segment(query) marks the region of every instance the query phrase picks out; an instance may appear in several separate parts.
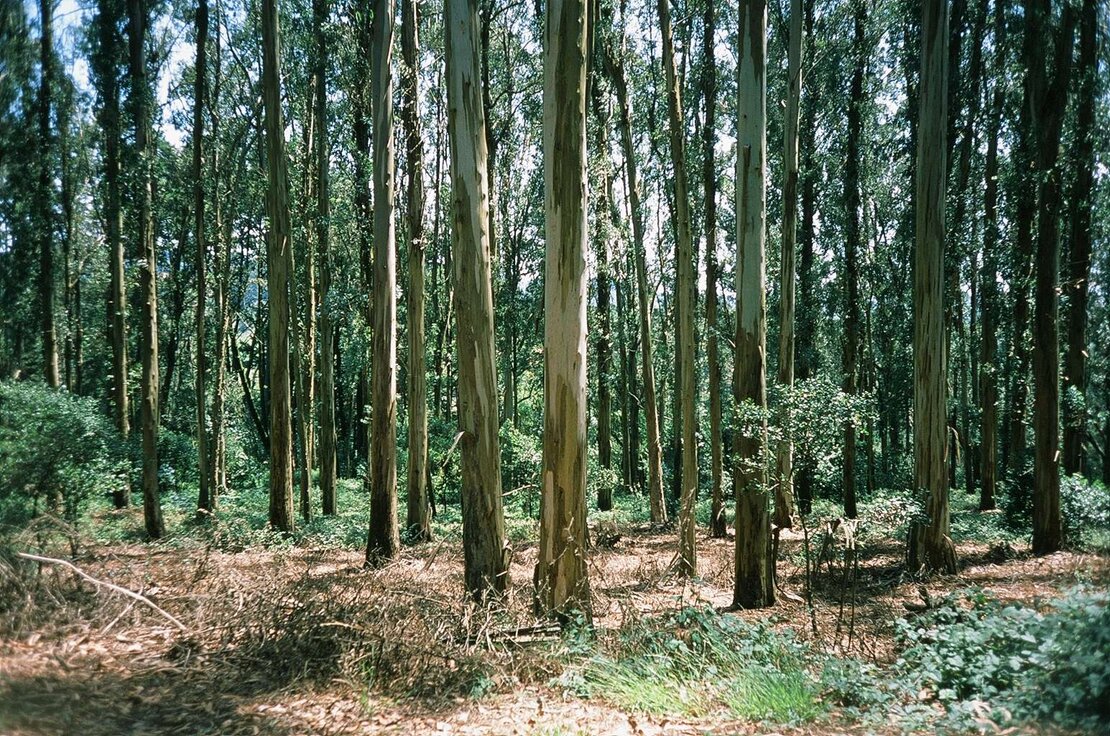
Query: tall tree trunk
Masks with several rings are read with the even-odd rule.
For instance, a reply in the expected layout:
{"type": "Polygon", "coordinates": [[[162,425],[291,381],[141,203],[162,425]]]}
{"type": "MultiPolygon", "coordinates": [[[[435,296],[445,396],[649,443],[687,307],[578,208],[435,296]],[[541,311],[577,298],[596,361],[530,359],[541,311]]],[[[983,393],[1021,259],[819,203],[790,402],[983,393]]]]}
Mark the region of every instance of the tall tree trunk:
{"type": "Polygon", "coordinates": [[[288,324],[290,320],[291,232],[283,115],[281,110],[279,27],[276,0],[262,0],[263,62],[263,93],[267,155],[269,232],[267,241],[268,365],[270,396],[270,492],[269,521],[272,528],[283,532],[291,532],[294,522],[293,489],[292,420],[288,324]]]}
{"type": "MultiPolygon", "coordinates": [[[[358,217],[359,282],[365,296],[362,302],[363,320],[368,340],[372,338],[373,317],[372,312],[373,216],[369,167],[371,155],[371,140],[370,125],[367,117],[369,110],[368,96],[370,59],[372,50],[369,13],[364,8],[356,30],[358,54],[358,73],[350,94],[352,98],[352,128],[354,147],[353,178],[355,182],[355,207],[358,217]]],[[[359,363],[355,392],[353,451],[355,457],[369,459],[369,431],[370,357],[368,353],[359,363]]],[[[364,482],[368,490],[371,475],[367,471],[364,482]]]]}
{"type": "Polygon", "coordinates": [[[544,33],[543,138],[544,157],[546,256],[544,297],[545,317],[544,354],[544,441],[539,550],[534,579],[537,609],[567,619],[574,612],[590,617],[586,540],[587,403],[586,398],[586,300],[585,258],[587,245],[586,70],[588,29],[591,21],[585,0],[547,0],[544,33]]]}
{"type": "Polygon", "coordinates": [[[1096,163],[1094,148],[1095,107],[1098,79],[1098,12],[1094,0],[1084,0],[1081,11],[1078,70],[1080,77],[1077,89],[1078,101],[1074,166],[1075,176],[1071,191],[1070,234],[1070,252],[1067,289],[1069,294],[1066,362],[1063,380],[1064,405],[1063,470],[1068,475],[1083,472],[1083,446],[1086,434],[1087,349],[1086,332],[1092,241],[1093,186],[1096,163]]]}
{"type": "Polygon", "coordinates": [[[391,0],[372,0],[371,42],[372,46],[370,97],[373,132],[373,150],[374,236],[371,404],[370,446],[368,468],[370,483],[370,526],[366,556],[368,562],[377,563],[395,557],[399,550],[399,531],[397,515],[396,462],[396,275],[393,104],[391,63],[394,29],[393,8],[391,0]]]}
{"type": "MultiPolygon", "coordinates": [[[[215,279],[216,338],[213,352],[215,372],[212,391],[213,395],[211,413],[210,476],[209,485],[211,508],[215,509],[220,496],[226,492],[227,466],[226,421],[227,359],[231,312],[228,306],[231,259],[230,249],[231,233],[231,217],[225,221],[222,198],[224,175],[220,145],[213,146],[212,164],[212,179],[214,183],[214,230],[217,239],[213,255],[213,272],[215,279]]],[[[221,116],[219,112],[222,82],[222,57],[220,25],[222,19],[217,6],[216,32],[214,41],[213,78],[210,107],[212,119],[212,140],[219,141],[221,116]]]]}
{"type": "Polygon", "coordinates": [[[141,419],[143,459],[142,476],[145,527],[149,538],[156,539],[165,534],[158,485],[159,367],[158,358],[158,318],[156,280],[157,266],[152,209],[152,152],[149,145],[151,118],[151,90],[146,63],[146,28],[148,21],[148,8],[145,0],[128,0],[130,64],[135,132],[134,146],[139,176],[139,210],[137,226],[142,264],[140,271],[140,296],[142,303],[141,333],[142,381],[141,419]]]}
{"type": "Polygon", "coordinates": [[[39,230],[40,262],[39,279],[39,292],[43,354],[43,376],[50,387],[57,388],[61,386],[55,309],[56,295],[54,264],[54,232],[56,221],[54,207],[55,195],[54,188],[55,170],[54,137],[51,128],[51,111],[54,106],[52,87],[55,74],[55,57],[52,28],[53,0],[40,0],[39,6],[41,23],[40,53],[41,73],[37,104],[39,123],[38,151],[39,183],[36,205],[36,219],[39,230]]]}
{"type": "Polygon", "coordinates": [[[949,525],[946,443],[946,368],[944,314],[944,252],[945,230],[947,67],[948,16],[946,0],[925,0],[922,4],[922,32],[920,84],[920,115],[917,140],[916,215],[916,241],[914,275],[914,486],[928,495],[927,505],[928,523],[918,522],[911,526],[908,554],[908,567],[915,571],[920,568],[955,573],[957,564],[955,548],[948,535],[949,525]]]}
{"type": "Polygon", "coordinates": [[[621,141],[627,181],[626,186],[630,202],[633,236],[632,246],[637,289],[643,387],[648,448],[648,485],[651,521],[655,523],[665,523],[667,514],[663,496],[663,479],[659,416],[653,360],[653,349],[651,333],[651,319],[652,301],[649,294],[646,269],[644,216],[640,196],[640,186],[631,129],[631,112],[624,68],[613,57],[611,49],[606,49],[605,68],[617,94],[621,141]]]}
{"type": "MultiPolygon", "coordinates": [[[[795,371],[797,380],[813,379],[817,370],[817,353],[815,345],[816,320],[819,310],[816,306],[816,276],[814,267],[817,199],[816,185],[819,175],[815,158],[815,113],[818,102],[818,93],[814,85],[805,86],[801,113],[800,136],[801,220],[800,227],[796,318],[795,371]]],[[[811,511],[815,473],[814,462],[809,452],[800,456],[795,476],[794,489],[800,513],[807,514],[811,511]]],[[[804,36],[814,39],[814,0],[804,0],[804,36]]]]}
{"type": "Polygon", "coordinates": [[[403,90],[401,115],[406,137],[406,159],[408,168],[407,197],[409,287],[408,292],[407,330],[409,339],[408,370],[408,404],[409,410],[408,433],[407,514],[406,525],[411,538],[417,541],[431,540],[431,516],[427,493],[428,449],[427,399],[425,361],[424,274],[425,243],[423,219],[424,214],[423,149],[419,120],[418,0],[403,0],[402,21],[403,90]]]}
{"type": "MultiPolygon", "coordinates": [[[[110,277],[110,283],[107,302],[109,331],[112,352],[111,393],[115,426],[125,440],[130,433],[130,410],[127,384],[128,362],[126,327],[126,296],[124,284],[124,260],[120,184],[120,101],[117,75],[121,43],[118,31],[118,3],[114,0],[98,0],[96,26],[98,44],[92,65],[98,91],[98,120],[104,136],[104,213],[110,277]]],[[[113,504],[120,509],[128,505],[130,493],[128,483],[124,479],[113,492],[113,504]]]]}
{"type": "MultiPolygon", "coordinates": [[[[296,402],[295,431],[300,440],[299,447],[295,446],[294,460],[300,493],[300,507],[302,519],[307,523],[312,517],[312,475],[315,459],[315,387],[316,323],[315,232],[306,232],[304,239],[304,259],[301,298],[301,320],[294,316],[292,320],[292,340],[295,369],[294,397],[296,402]]],[[[309,82],[308,100],[309,106],[309,122],[304,128],[304,148],[310,161],[316,148],[315,75],[311,75],[309,82]]],[[[304,168],[304,199],[300,208],[299,219],[309,220],[309,202],[315,200],[316,184],[311,172],[311,164],[304,168]]],[[[290,268],[291,278],[296,279],[295,264],[291,259],[290,268]]]]}
{"type": "MultiPolygon", "coordinates": [[[[610,197],[612,193],[611,165],[607,149],[608,144],[610,112],[601,101],[601,91],[595,83],[590,87],[596,122],[596,150],[600,158],[596,205],[597,238],[596,261],[597,272],[596,287],[598,325],[595,344],[597,355],[597,441],[599,466],[606,471],[612,470],[612,399],[611,395],[612,333],[610,306],[612,283],[610,272],[609,243],[612,233],[612,207],[610,197]]],[[[613,488],[607,472],[598,486],[597,508],[603,511],[612,510],[613,488]]]]}
{"type": "Polygon", "coordinates": [[[696,284],[696,269],[689,209],[689,194],[686,171],[684,118],[676,66],[669,5],[669,0],[657,0],[657,8],[663,42],[663,63],[666,76],[669,138],[675,200],[675,231],[677,243],[676,264],[676,328],[679,379],[674,388],[679,392],[681,415],[676,417],[676,430],[681,426],[681,451],[682,455],[679,524],[679,549],[676,571],[683,576],[697,575],[695,511],[698,481],[695,404],[696,400],[694,330],[694,303],[696,284]]]}
{"type": "Polygon", "coordinates": [[[205,342],[206,332],[205,308],[207,300],[207,247],[205,234],[204,139],[204,107],[207,96],[207,51],[209,12],[207,0],[198,0],[195,19],[196,31],[192,157],[194,200],[195,267],[197,295],[195,311],[195,381],[199,491],[198,496],[198,510],[210,513],[213,507],[210,483],[207,416],[206,381],[208,368],[205,342]]]}
{"type": "MultiPolygon", "coordinates": [[[[802,0],[791,0],[788,59],[788,91],[784,127],[784,159],[785,171],[780,270],[780,332],[778,378],[779,384],[789,390],[793,388],[795,369],[795,251],[797,228],[797,195],[799,172],[799,140],[798,131],[802,80],[803,22],[802,0]]],[[[779,528],[790,528],[794,507],[793,480],[793,420],[787,408],[782,410],[783,435],[777,448],[776,485],[773,525],[779,528]]]]}
{"type": "Polygon", "coordinates": [[[716,118],[717,96],[716,41],[715,37],[716,19],[715,0],[706,0],[704,10],[703,33],[703,96],[705,120],[703,130],[703,173],[706,251],[706,301],[705,308],[710,421],[711,481],[711,503],[710,534],[717,539],[726,535],[726,526],[723,491],[723,453],[721,375],[718,335],[718,283],[720,269],[717,258],[717,219],[716,118]]]}
{"type": "Polygon", "coordinates": [[[478,0],[448,0],[445,15],[449,139],[453,198],[453,239],[459,358],[459,422],[461,454],[465,579],[467,590],[477,600],[504,592],[508,583],[509,550],[506,545],[502,507],[492,276],[488,212],[489,200],[485,128],[487,123],[482,103],[478,43],[478,0]]]}
{"type": "Polygon", "coordinates": [[[1060,549],[1064,540],[1060,504],[1059,449],[1059,348],[1058,341],[1059,219],[1061,205],[1061,173],[1058,167],[1058,157],[1069,84],[1074,36],[1074,16],[1070,5],[1065,5],[1058,28],[1052,28],[1052,8],[1049,0],[1025,0],[1027,83],[1036,138],[1037,220],[1033,358],[1034,394],[1034,418],[1033,550],[1034,554],[1049,554],[1060,549]],[[1054,69],[1046,70],[1044,42],[1050,32],[1054,38],[1054,69]]]}
{"type": "MultiPolygon", "coordinates": [[[[846,215],[845,252],[845,315],[844,320],[843,389],[846,394],[853,395],[858,391],[860,340],[859,272],[858,255],[862,242],[860,219],[860,168],[862,129],[862,110],[864,99],[866,6],[863,0],[854,0],[853,69],[847,119],[847,152],[844,164],[844,190],[846,215]]],[[[842,479],[845,515],[849,518],[857,517],[856,486],[856,442],[859,429],[850,418],[844,425],[843,473],[842,479]]]]}
{"type": "Polygon", "coordinates": [[[999,231],[998,212],[998,147],[1005,94],[1003,80],[1005,71],[1007,42],[1004,3],[996,0],[994,10],[994,30],[992,42],[995,50],[994,69],[994,84],[987,134],[987,149],[984,172],[984,216],[982,284],[981,292],[980,383],[981,418],[980,491],[979,510],[984,511],[994,510],[998,473],[998,379],[999,370],[997,333],[1000,305],[1000,296],[997,283],[999,231]]]}
{"type": "Polygon", "coordinates": [[[736,289],[737,305],[733,392],[738,408],[746,402],[760,415],[735,432],[736,463],[734,473],[736,547],[733,605],[740,608],[761,608],[774,604],[774,561],[771,554],[770,517],[766,455],[768,447],[766,380],[766,321],[765,282],[766,194],[766,81],[767,9],[765,0],[745,0],[740,5],[739,36],[736,201],[737,225],[736,289]]]}
{"type": "Polygon", "coordinates": [[[327,98],[328,48],[324,27],[328,20],[330,6],[328,0],[313,0],[314,63],[313,68],[315,96],[313,110],[315,137],[316,188],[315,223],[316,241],[320,270],[316,302],[319,306],[320,360],[318,424],[319,436],[320,482],[322,510],[325,515],[334,515],[336,511],[337,464],[335,338],[336,330],[328,300],[333,280],[332,265],[330,215],[330,140],[328,130],[327,98]]]}

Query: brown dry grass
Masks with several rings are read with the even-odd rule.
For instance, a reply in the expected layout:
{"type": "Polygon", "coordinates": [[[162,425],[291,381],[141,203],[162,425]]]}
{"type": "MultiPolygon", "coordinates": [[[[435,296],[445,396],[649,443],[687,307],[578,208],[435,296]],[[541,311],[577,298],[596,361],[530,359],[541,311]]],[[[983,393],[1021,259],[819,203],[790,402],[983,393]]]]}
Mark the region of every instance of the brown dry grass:
{"type": "MultiPolygon", "coordinates": [[[[758,732],[752,724],[663,721],[629,714],[601,703],[576,700],[548,684],[560,671],[560,641],[531,613],[530,584],[535,546],[515,546],[509,595],[494,606],[480,607],[466,601],[461,582],[462,554],[457,544],[437,543],[406,549],[398,560],[379,570],[366,570],[357,551],[308,548],[227,552],[179,540],[174,547],[136,544],[84,548],[74,562],[89,574],[146,595],[191,627],[185,636],[148,609],[82,582],[68,571],[0,558],[0,733],[9,734],[345,734],[490,733],[518,734],[758,732]]],[[[922,584],[904,575],[896,543],[861,548],[858,579],[844,573],[838,551],[814,574],[815,629],[802,599],[805,569],[788,561],[779,564],[784,594],[772,611],[737,613],[754,619],[767,617],[826,648],[884,661],[892,655],[893,619],[905,613],[904,603],[920,600],[922,584]]],[[[595,550],[590,566],[597,626],[612,629],[632,618],[698,603],[723,608],[731,601],[732,541],[699,538],[701,580],[686,583],[668,574],[674,548],[673,532],[645,528],[626,529],[615,548],[595,550]]],[[[1110,579],[1110,562],[1104,557],[1066,553],[1036,559],[1020,548],[1012,555],[981,545],[961,546],[962,573],[926,582],[929,597],[974,584],[1003,599],[1028,600],[1051,595],[1083,578],[1104,586],[1110,579]]],[[[782,539],[782,559],[799,559],[799,535],[782,539]]],[[[860,730],[845,723],[838,732],[860,730]]]]}

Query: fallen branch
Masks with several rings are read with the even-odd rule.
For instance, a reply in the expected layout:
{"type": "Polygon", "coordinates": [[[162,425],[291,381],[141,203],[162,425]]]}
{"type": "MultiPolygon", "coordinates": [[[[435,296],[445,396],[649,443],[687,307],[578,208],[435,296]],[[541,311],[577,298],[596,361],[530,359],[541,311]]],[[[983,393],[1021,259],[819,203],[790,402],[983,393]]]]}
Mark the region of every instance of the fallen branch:
{"type": "Polygon", "coordinates": [[[104,587],[126,596],[146,605],[160,614],[184,632],[188,632],[186,625],[144,596],[117,585],[92,577],[71,563],[65,560],[46,557],[22,552],[18,552],[17,556],[26,559],[47,564],[60,565],[69,569],[81,577],[99,587],[104,587]]]}

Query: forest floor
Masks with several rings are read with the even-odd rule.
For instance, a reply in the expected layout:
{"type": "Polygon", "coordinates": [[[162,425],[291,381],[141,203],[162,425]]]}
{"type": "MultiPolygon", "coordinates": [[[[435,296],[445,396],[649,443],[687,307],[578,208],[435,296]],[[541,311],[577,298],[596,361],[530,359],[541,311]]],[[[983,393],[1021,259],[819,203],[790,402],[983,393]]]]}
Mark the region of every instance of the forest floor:
{"type": "MultiPolygon", "coordinates": [[[[564,676],[576,661],[574,637],[561,636],[531,614],[530,595],[536,544],[514,542],[509,594],[493,608],[467,604],[462,588],[462,549],[457,539],[404,548],[400,558],[382,569],[365,569],[360,551],[314,545],[227,549],[196,533],[164,543],[85,543],[70,560],[89,575],[139,593],[181,621],[184,630],[142,603],[90,584],[62,566],[26,567],[23,575],[5,580],[0,596],[11,595],[0,631],[0,733],[12,736],[47,734],[487,734],[595,734],[904,733],[907,726],[880,717],[864,724],[827,703],[820,717],[784,725],[739,720],[720,709],[669,716],[626,707],[601,697],[577,695],[564,676]]],[[[805,602],[806,570],[802,533],[785,532],[779,550],[780,595],[774,609],[726,614],[790,631],[815,651],[883,664],[896,657],[895,620],[954,591],[975,587],[1006,602],[1050,599],[1080,582],[1105,590],[1110,580],[1110,557],[1070,552],[1035,558],[1021,545],[959,542],[960,574],[918,581],[905,574],[900,543],[877,538],[860,545],[858,575],[846,574],[836,533],[812,579],[813,616],[805,602]]],[[[590,573],[598,641],[654,615],[696,605],[726,610],[731,602],[733,541],[698,534],[699,580],[685,583],[670,574],[676,533],[644,526],[595,528],[590,573]]],[[[1053,732],[1050,727],[992,728],[996,733],[1053,732]]],[[[109,513],[141,526],[140,509],[109,513]]],[[[823,535],[812,538],[811,556],[816,558],[823,535]]]]}

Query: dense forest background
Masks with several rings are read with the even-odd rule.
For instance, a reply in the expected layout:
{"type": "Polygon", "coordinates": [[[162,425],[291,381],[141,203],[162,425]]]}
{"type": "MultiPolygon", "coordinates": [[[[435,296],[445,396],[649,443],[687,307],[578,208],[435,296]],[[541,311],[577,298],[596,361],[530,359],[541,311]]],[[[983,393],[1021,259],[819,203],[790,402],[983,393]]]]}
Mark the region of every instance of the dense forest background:
{"type": "MultiPolygon", "coordinates": [[[[854,533],[881,527],[903,573],[957,573],[972,538],[1009,560],[1019,539],[1035,555],[1110,547],[1110,135],[1110,15],[1099,0],[778,0],[582,1],[386,0],[0,0],[0,522],[13,540],[55,518],[75,554],[87,529],[103,543],[195,539],[229,550],[292,544],[361,549],[375,569],[443,540],[457,547],[468,598],[489,605],[522,583],[520,546],[536,542],[532,601],[570,629],[591,617],[590,555],[612,547],[637,524],[666,540],[667,570],[683,579],[715,574],[724,538],[731,604],[740,610],[803,602],[818,633],[814,588],[829,546],[841,549],[842,587],[860,574],[854,533]],[[804,574],[783,571],[804,552],[804,574]]],[[[736,633],[712,616],[685,623],[725,639],[736,633]]]]}
{"type": "MultiPolygon", "coordinates": [[[[255,6],[219,3],[201,21],[194,3],[62,5],[8,2],[3,15],[2,322],[0,372],[16,380],[36,379],[91,398],[127,439],[140,433],[146,260],[157,274],[158,444],[163,485],[185,495],[201,485],[200,506],[267,473],[272,383],[267,364],[267,156],[263,127],[262,17],[255,6]],[[147,28],[137,51],[130,18],[137,12],[147,28]]],[[[1095,8],[1047,5],[1038,26],[1019,3],[959,3],[951,6],[947,45],[947,227],[944,250],[950,484],[984,496],[981,504],[1028,503],[1031,492],[1032,357],[1046,316],[1057,326],[1063,472],[1108,481],[1110,370],[1107,366],[1107,222],[1105,21],[1095,8]],[[1035,316],[1034,284],[1046,266],[1060,305],[1035,316]],[[1059,253],[1044,261],[1042,233],[1059,253]]],[[[919,99],[920,12],[906,3],[811,2],[795,9],[804,27],[797,180],[784,189],[789,6],[770,7],[767,60],[767,373],[772,407],[797,402],[799,499],[844,499],[912,487],[914,178],[919,99]],[[783,263],[792,269],[793,378],[782,381],[783,263]],[[835,444],[833,426],[847,418],[855,429],[835,444]]],[[[396,293],[397,446],[404,484],[413,364],[423,367],[430,449],[419,465],[443,499],[458,497],[457,472],[449,472],[458,394],[442,14],[419,7],[417,44],[394,57],[397,122],[396,271],[392,286],[375,285],[370,109],[371,11],[359,4],[283,5],[280,62],[293,268],[288,285],[302,516],[334,511],[331,476],[359,477],[367,462],[372,294],[396,293]],[[313,468],[329,463],[320,479],[304,483],[305,446],[313,468]]],[[[686,222],[695,265],[693,399],[699,457],[731,452],[731,441],[709,431],[712,415],[732,416],[736,235],[736,14],[727,8],[676,7],[671,65],[676,76],[685,197],[678,202],[656,7],[603,5],[595,33],[589,125],[589,497],[648,492],[648,433],[640,355],[650,342],[656,385],[653,391],[670,515],[676,513],[682,467],[683,385],[677,343],[678,223],[686,222]],[[638,186],[639,232],[629,203],[629,162],[638,186]],[[644,254],[645,290],[636,289],[636,248],[644,254]],[[650,332],[642,333],[637,310],[645,297],[650,332]]],[[[503,486],[536,497],[543,410],[544,247],[541,6],[488,3],[478,7],[481,87],[489,168],[489,218],[503,486]]],[[[705,498],[721,472],[701,461],[697,481],[705,498]]]]}

